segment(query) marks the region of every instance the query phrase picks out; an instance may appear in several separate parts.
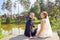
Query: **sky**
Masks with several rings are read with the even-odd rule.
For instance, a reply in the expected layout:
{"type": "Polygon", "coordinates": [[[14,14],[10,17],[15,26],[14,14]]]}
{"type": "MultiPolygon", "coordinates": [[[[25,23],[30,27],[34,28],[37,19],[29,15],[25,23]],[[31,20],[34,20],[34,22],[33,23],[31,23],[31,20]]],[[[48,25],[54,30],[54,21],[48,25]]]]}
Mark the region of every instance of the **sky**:
{"type": "MultiPolygon", "coordinates": [[[[12,13],[15,14],[13,13],[18,13],[18,4],[19,6],[19,13],[23,12],[24,11],[24,7],[19,4],[17,3],[19,2],[16,2],[17,6],[16,4],[16,8],[15,10],[12,6],[12,13]]],[[[4,1],[6,2],[8,0],[0,0],[0,15],[4,15],[2,14],[9,12],[7,10],[3,11],[2,9],[1,11],[1,7],[4,1]]],[[[30,0],[31,4],[29,5],[31,6],[37,1],[35,0],[30,0]]],[[[16,1],[18,0],[12,0],[12,4],[16,1]]]]}

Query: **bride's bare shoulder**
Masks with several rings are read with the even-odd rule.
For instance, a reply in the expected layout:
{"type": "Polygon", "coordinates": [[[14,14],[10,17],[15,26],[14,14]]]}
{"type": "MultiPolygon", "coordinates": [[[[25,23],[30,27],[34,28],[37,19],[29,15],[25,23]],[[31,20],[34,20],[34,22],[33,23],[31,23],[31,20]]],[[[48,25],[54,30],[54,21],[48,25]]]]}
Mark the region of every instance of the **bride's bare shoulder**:
{"type": "Polygon", "coordinates": [[[46,21],[46,19],[42,19],[41,21],[45,23],[46,21]]]}

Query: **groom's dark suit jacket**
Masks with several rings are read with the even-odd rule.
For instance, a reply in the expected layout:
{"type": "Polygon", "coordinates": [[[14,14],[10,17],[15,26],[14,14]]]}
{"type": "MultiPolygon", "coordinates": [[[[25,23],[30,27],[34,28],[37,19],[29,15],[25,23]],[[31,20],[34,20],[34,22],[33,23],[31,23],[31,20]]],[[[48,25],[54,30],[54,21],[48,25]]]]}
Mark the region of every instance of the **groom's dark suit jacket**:
{"type": "Polygon", "coordinates": [[[34,23],[32,19],[30,18],[29,18],[26,23],[25,31],[24,35],[30,37],[31,36],[32,28],[34,25],[34,23]]]}

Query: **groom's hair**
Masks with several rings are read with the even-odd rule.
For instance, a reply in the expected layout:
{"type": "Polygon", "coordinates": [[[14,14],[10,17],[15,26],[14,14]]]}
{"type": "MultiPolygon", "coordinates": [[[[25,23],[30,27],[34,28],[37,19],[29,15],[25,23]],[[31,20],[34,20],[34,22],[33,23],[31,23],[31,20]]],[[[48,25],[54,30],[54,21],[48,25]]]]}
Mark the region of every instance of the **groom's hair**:
{"type": "Polygon", "coordinates": [[[33,13],[36,14],[33,12],[29,12],[29,15],[33,13]]]}
{"type": "Polygon", "coordinates": [[[33,12],[29,12],[28,16],[32,14],[36,14],[33,12]]]}
{"type": "Polygon", "coordinates": [[[48,15],[49,14],[45,11],[40,12],[44,14],[43,15],[45,16],[45,19],[48,15]]]}

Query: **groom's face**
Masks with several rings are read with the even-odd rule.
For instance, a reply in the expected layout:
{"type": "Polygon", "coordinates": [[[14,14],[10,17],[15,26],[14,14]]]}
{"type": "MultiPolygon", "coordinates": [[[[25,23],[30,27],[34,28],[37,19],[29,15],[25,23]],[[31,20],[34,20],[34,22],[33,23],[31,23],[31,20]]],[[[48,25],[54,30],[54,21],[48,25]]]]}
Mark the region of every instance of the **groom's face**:
{"type": "Polygon", "coordinates": [[[34,19],[35,15],[33,12],[31,13],[30,13],[29,17],[33,19],[34,19]]]}

